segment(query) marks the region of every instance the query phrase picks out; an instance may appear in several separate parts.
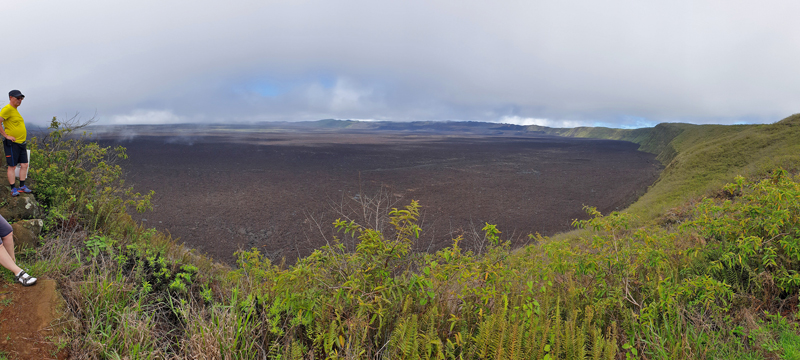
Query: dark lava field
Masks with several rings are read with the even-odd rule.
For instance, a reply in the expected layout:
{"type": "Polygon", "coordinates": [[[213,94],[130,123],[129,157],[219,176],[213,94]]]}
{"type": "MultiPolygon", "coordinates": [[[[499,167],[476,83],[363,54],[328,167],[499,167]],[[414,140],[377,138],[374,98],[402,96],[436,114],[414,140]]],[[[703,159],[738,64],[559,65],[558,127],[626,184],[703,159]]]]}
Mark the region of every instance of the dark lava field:
{"type": "MultiPolygon", "coordinates": [[[[433,134],[415,133],[267,132],[239,134],[210,134],[100,135],[101,144],[126,146],[130,158],[120,163],[127,172],[127,182],[141,192],[155,189],[154,210],[133,217],[218,260],[234,265],[235,250],[257,248],[274,262],[291,262],[332,241],[336,234],[331,223],[339,217],[382,228],[386,226],[385,215],[391,207],[401,208],[418,199],[422,207],[420,222],[423,232],[415,247],[421,251],[433,251],[452,244],[452,239],[463,234],[461,246],[478,252],[486,245],[480,229],[487,223],[498,225],[503,239],[511,240],[514,247],[526,244],[530,233],[550,235],[571,229],[572,219],[586,218],[582,205],[596,206],[603,213],[622,209],[637,199],[657,179],[661,166],[652,154],[637,151],[638,145],[620,141],[571,138],[532,134],[518,135],[433,134]]],[[[352,239],[343,242],[352,248],[352,239]]]]}

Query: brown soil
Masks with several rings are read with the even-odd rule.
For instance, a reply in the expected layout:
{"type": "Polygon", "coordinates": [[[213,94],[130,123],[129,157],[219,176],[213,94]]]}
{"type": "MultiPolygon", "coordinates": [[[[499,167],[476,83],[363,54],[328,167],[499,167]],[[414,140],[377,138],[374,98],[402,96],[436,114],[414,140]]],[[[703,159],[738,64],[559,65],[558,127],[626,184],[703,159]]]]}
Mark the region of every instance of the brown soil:
{"type": "MultiPolygon", "coordinates": [[[[137,191],[155,190],[154,210],[134,217],[221,261],[233,264],[236,249],[257,247],[274,261],[284,258],[291,262],[332,240],[334,233],[331,221],[345,216],[364,221],[362,203],[382,199],[381,208],[406,206],[413,198],[422,204],[422,235],[417,246],[418,250],[431,251],[450,245],[456,236],[465,235],[462,245],[478,251],[483,245],[481,236],[475,236],[486,223],[495,224],[515,246],[525,245],[531,232],[550,235],[570,229],[572,220],[586,217],[582,205],[596,206],[603,213],[622,209],[634,201],[656,180],[661,168],[653,155],[636,151],[638,145],[628,142],[543,136],[514,137],[381,134],[288,133],[284,134],[257,134],[235,138],[220,136],[142,136],[120,141],[131,158],[122,163],[137,191]]],[[[116,141],[104,139],[105,144],[116,145],[116,141]]]]}
{"type": "Polygon", "coordinates": [[[60,303],[56,289],[56,281],[47,279],[39,279],[36,285],[29,287],[24,287],[18,284],[11,284],[0,282],[0,354],[10,359],[68,359],[68,351],[63,349],[60,351],[50,338],[55,332],[53,328],[54,322],[57,315],[57,307],[60,303]]]}

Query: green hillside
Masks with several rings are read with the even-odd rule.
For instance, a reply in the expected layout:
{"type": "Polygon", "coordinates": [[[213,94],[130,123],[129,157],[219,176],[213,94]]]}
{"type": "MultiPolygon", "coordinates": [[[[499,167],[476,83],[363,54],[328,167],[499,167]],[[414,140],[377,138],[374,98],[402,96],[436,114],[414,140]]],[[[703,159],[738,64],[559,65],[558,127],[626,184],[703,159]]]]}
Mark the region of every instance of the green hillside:
{"type": "Polygon", "coordinates": [[[650,219],[689,200],[716,190],[739,174],[748,178],[760,178],[778,166],[793,171],[800,165],[800,113],[773,124],[763,125],[698,125],[675,123],[663,123],[652,128],[634,129],[587,128],[557,129],[534,127],[529,129],[560,136],[597,138],[630,141],[641,145],[639,150],[655,154],[665,167],[658,181],[635,203],[627,210],[650,219]]]}
{"type": "MultiPolygon", "coordinates": [[[[237,269],[221,266],[176,244],[168,235],[132,222],[125,209],[147,210],[151,195],[134,194],[123,182],[121,169],[113,164],[112,152],[87,141],[64,140],[72,128],[53,119],[50,136],[32,142],[39,155],[32,167],[37,198],[48,207],[47,230],[40,248],[19,253],[18,260],[34,274],[55,279],[67,303],[63,322],[70,325],[51,339],[77,358],[342,359],[796,359],[800,357],[800,329],[797,316],[800,285],[800,161],[800,116],[796,115],[774,124],[738,126],[661,124],[653,128],[628,130],[597,128],[559,129],[532,127],[527,131],[634,141],[665,164],[662,175],[649,191],[626,211],[602,214],[587,206],[588,220],[574,221],[575,231],[550,238],[531,233],[529,246],[513,250],[495,225],[485,224],[482,235],[487,247],[477,252],[460,248],[461,237],[453,238],[453,245],[433,253],[413,252],[419,236],[420,205],[416,201],[374,216],[384,220],[380,229],[349,219],[334,222],[338,237],[291,267],[272,263],[256,249],[238,252],[237,269]],[[357,243],[355,250],[347,250],[343,243],[357,243]]],[[[13,282],[7,272],[1,281],[10,287],[13,282]]]]}

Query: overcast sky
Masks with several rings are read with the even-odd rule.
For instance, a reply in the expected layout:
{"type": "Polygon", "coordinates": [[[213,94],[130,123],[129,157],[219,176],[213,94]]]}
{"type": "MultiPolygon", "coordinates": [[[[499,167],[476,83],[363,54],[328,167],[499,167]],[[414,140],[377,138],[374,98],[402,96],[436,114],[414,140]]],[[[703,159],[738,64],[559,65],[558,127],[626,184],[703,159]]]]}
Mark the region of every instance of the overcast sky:
{"type": "Polygon", "coordinates": [[[326,119],[423,120],[467,120],[564,126],[597,125],[620,127],[651,126],[660,122],[722,123],[771,123],[800,111],[800,1],[643,1],[639,0],[559,1],[376,1],[110,0],[40,1],[2,1],[3,55],[0,59],[0,89],[20,89],[27,97],[19,109],[28,123],[46,125],[53,116],[94,115],[104,124],[141,123],[290,121],[326,119]]]}

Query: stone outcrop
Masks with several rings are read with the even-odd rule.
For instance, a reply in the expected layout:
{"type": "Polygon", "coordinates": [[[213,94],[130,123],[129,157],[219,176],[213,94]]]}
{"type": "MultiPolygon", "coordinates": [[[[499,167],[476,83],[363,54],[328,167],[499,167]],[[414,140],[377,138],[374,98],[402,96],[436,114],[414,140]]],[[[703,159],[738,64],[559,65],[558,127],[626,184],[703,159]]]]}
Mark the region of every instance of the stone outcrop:
{"type": "Polygon", "coordinates": [[[13,230],[15,247],[19,248],[36,247],[40,241],[38,241],[43,225],[43,221],[40,219],[34,219],[30,220],[22,220],[11,224],[13,230]]]}
{"type": "Polygon", "coordinates": [[[12,196],[7,186],[0,186],[0,215],[11,223],[15,239],[15,245],[18,247],[34,247],[38,245],[38,238],[42,230],[43,222],[40,218],[44,215],[41,207],[33,194],[20,194],[17,196],[12,196]]]}
{"type": "Polygon", "coordinates": [[[0,191],[0,215],[4,217],[9,223],[14,222],[19,220],[40,218],[42,215],[42,209],[32,194],[21,194],[13,198],[7,190],[4,192],[0,191]]]}

